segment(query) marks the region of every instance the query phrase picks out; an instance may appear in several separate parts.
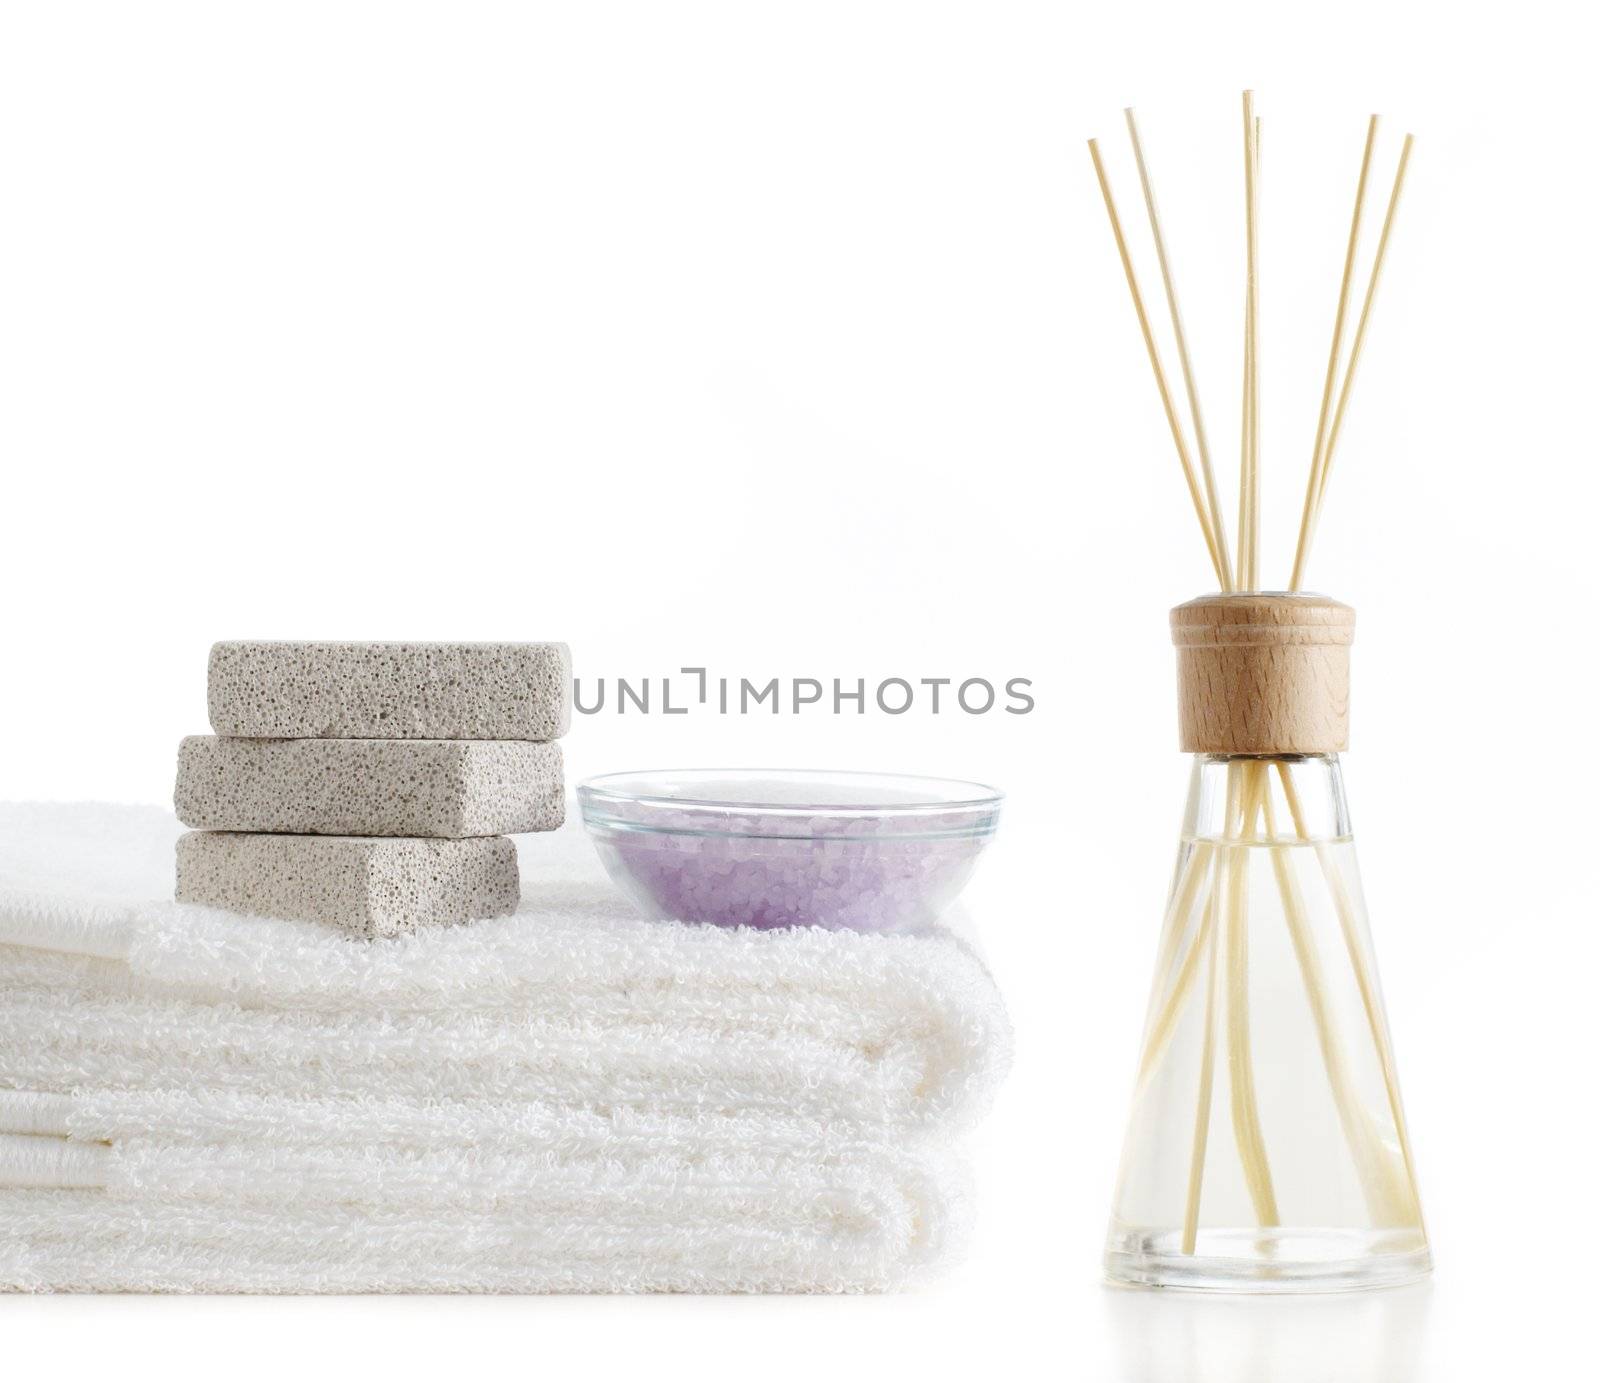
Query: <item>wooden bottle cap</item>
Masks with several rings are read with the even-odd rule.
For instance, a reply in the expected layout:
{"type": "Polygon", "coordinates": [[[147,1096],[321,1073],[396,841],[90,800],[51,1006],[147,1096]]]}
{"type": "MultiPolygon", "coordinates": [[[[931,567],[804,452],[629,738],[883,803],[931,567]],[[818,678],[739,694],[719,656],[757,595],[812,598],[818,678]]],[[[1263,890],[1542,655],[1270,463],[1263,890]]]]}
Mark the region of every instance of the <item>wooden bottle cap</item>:
{"type": "Polygon", "coordinates": [[[1325,596],[1270,593],[1210,595],[1178,606],[1171,613],[1172,637],[1178,651],[1180,738],[1184,752],[1224,754],[1338,753],[1348,747],[1349,647],[1353,639],[1355,610],[1325,596]]]}

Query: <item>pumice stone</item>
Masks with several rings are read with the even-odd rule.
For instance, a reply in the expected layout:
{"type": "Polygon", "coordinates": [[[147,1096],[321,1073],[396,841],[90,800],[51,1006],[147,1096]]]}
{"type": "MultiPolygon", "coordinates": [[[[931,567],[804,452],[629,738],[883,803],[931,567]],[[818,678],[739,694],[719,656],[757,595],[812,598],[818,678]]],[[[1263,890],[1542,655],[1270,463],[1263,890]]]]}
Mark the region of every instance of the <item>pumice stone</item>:
{"type": "Polygon", "coordinates": [[[182,824],[198,830],[341,835],[458,838],[553,830],[564,820],[563,764],[560,744],[523,741],[338,739],[273,739],[189,736],[180,745],[174,805],[182,824]]]}
{"type": "Polygon", "coordinates": [[[208,674],[208,711],[212,728],[218,735],[271,738],[325,738],[553,740],[566,733],[570,719],[571,659],[565,643],[412,643],[227,641],[212,646],[208,674]]]}
{"type": "Polygon", "coordinates": [[[505,837],[440,840],[190,831],[177,840],[177,900],[262,916],[315,922],[366,939],[398,936],[423,928],[509,914],[518,907],[520,888],[515,845],[505,837]]]}

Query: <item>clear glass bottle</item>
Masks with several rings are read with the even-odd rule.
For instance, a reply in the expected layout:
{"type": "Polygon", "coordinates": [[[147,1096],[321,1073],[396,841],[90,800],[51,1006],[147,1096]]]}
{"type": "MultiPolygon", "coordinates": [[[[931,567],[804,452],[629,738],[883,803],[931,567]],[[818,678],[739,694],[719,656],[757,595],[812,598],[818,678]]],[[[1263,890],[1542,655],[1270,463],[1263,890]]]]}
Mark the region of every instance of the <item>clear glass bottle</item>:
{"type": "Polygon", "coordinates": [[[1176,871],[1159,950],[1106,1254],[1107,1274],[1121,1283],[1251,1291],[1333,1290],[1400,1283],[1428,1273],[1431,1261],[1337,755],[1200,753],[1195,758],[1176,871]]]}

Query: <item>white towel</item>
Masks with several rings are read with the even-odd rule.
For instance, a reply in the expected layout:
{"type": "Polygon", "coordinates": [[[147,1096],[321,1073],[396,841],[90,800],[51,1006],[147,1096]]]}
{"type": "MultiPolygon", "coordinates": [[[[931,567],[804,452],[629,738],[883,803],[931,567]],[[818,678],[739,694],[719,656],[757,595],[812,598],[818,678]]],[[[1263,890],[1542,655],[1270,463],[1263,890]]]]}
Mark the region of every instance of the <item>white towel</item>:
{"type": "Polygon", "coordinates": [[[838,1157],[717,1150],[670,1142],[640,1157],[596,1157],[552,1148],[512,1156],[474,1151],[181,1145],[140,1139],[103,1146],[41,1136],[0,1135],[0,1169],[25,1174],[0,1194],[0,1283],[21,1290],[558,1290],[877,1291],[916,1280],[958,1253],[968,1222],[965,1175],[957,1160],[936,1150],[858,1149],[838,1157]]]}
{"type": "Polygon", "coordinates": [[[972,953],[948,935],[877,937],[813,930],[759,933],[641,922],[611,890],[578,831],[523,842],[524,906],[515,917],[369,944],[304,926],[167,903],[175,824],[167,813],[130,807],[0,807],[0,1188],[9,1239],[0,1254],[0,1284],[23,1290],[884,1290],[941,1266],[957,1251],[968,1215],[964,1172],[946,1139],[982,1114],[1009,1062],[1009,1026],[994,986],[972,953]]]}
{"type": "Polygon", "coordinates": [[[833,1196],[813,1196],[785,1217],[753,1197],[739,1214],[693,1219],[678,1208],[671,1187],[641,1185],[628,1204],[647,1207],[651,1190],[663,1196],[662,1214],[635,1217],[589,1206],[498,1204],[492,1209],[418,1211],[337,1203],[277,1204],[117,1200],[97,1191],[0,1191],[0,1285],[23,1291],[332,1292],[859,1292],[898,1288],[950,1256],[951,1205],[919,1198],[921,1188],[909,1183],[880,1197],[864,1178],[833,1196]]]}
{"type": "Polygon", "coordinates": [[[566,1100],[692,1108],[753,1108],[875,1120],[902,1127],[963,1128],[984,1113],[1009,1062],[1010,1034],[1003,1004],[981,963],[949,935],[877,936],[809,929],[763,932],[643,922],[610,888],[577,830],[524,840],[524,905],[514,916],[377,943],[352,941],[306,925],[154,900],[171,891],[171,859],[153,845],[177,834],[171,815],[147,809],[24,809],[0,809],[0,1035],[0,1084],[24,1089],[158,1085],[176,1048],[196,1082],[287,1093],[479,1098],[557,1094],[566,1100]],[[99,857],[98,874],[119,879],[120,894],[90,898],[74,890],[77,864],[87,853],[99,857]]]}
{"type": "Polygon", "coordinates": [[[856,1132],[761,1117],[611,1115],[541,1106],[414,1106],[403,1102],[282,1100],[237,1094],[0,1092],[0,1139],[1,1284],[14,1290],[363,1291],[868,1291],[903,1287],[945,1267],[965,1244],[971,1215],[967,1175],[960,1159],[937,1138],[901,1148],[856,1132]],[[64,1188],[96,1188],[74,1198],[64,1188]]]}

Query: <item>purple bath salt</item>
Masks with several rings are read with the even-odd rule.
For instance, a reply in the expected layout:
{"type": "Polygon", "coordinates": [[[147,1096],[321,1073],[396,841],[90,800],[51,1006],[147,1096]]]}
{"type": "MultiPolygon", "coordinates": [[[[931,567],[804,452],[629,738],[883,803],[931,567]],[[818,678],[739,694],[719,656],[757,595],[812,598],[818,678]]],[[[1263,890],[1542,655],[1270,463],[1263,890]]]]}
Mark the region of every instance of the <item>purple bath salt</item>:
{"type": "Polygon", "coordinates": [[[648,917],[767,929],[806,925],[880,932],[924,926],[936,920],[966,883],[998,820],[999,795],[977,785],[873,775],[790,773],[739,774],[720,772],[609,776],[586,783],[578,794],[584,818],[610,875],[648,917]]]}

